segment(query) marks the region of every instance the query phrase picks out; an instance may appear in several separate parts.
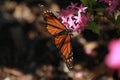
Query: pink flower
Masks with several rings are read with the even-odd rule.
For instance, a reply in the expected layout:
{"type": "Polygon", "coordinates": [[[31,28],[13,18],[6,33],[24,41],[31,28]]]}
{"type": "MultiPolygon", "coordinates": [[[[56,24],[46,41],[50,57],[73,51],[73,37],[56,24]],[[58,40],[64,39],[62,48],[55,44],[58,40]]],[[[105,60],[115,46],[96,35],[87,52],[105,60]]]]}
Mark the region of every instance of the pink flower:
{"type": "Polygon", "coordinates": [[[73,4],[75,3],[71,3],[71,5],[66,8],[72,9],[76,9],[78,7],[75,7],[79,4],[77,3],[73,4]]]}
{"type": "Polygon", "coordinates": [[[70,3],[72,4],[65,9],[60,12],[60,16],[59,17],[62,21],[63,24],[69,29],[73,31],[78,31],[82,29],[84,29],[85,25],[86,26],[88,22],[88,17],[89,16],[85,15],[87,7],[82,6],[84,5],[77,6],[77,2],[76,4],[70,3]],[[77,15],[76,13],[77,11],[77,15]]]}
{"type": "Polygon", "coordinates": [[[117,8],[120,3],[120,0],[99,0],[100,2],[104,2],[108,4],[108,8],[107,6],[106,11],[110,12],[108,13],[110,14],[116,11],[117,8]]]}
{"type": "MultiPolygon", "coordinates": [[[[108,46],[109,54],[106,56],[105,61],[106,65],[110,68],[116,70],[118,70],[119,74],[120,74],[120,39],[114,39],[116,40],[112,40],[109,44],[108,46]]],[[[119,75],[119,76],[120,76],[120,75],[119,75]]]]}
{"type": "Polygon", "coordinates": [[[66,17],[72,14],[74,13],[67,9],[62,10],[64,9],[62,9],[60,14],[60,18],[62,16],[66,17]]]}
{"type": "Polygon", "coordinates": [[[78,8],[77,6],[78,11],[84,13],[86,12],[87,7],[85,7],[81,4],[78,8]]]}
{"type": "Polygon", "coordinates": [[[80,72],[76,72],[75,75],[75,77],[80,79],[81,78],[83,77],[83,72],[81,70],[80,72]]]}
{"type": "Polygon", "coordinates": [[[73,29],[73,26],[75,26],[75,21],[72,18],[73,15],[70,15],[68,16],[68,20],[67,23],[68,23],[68,26],[66,26],[68,29],[73,29]],[[69,26],[69,27],[68,27],[69,26]]]}

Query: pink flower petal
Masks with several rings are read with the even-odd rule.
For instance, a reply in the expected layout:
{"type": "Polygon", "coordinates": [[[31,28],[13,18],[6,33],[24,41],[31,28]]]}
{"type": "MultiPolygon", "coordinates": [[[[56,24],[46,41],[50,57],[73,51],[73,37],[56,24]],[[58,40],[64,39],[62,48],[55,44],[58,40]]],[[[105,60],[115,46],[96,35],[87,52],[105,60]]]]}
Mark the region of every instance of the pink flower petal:
{"type": "Polygon", "coordinates": [[[62,10],[59,17],[62,21],[63,24],[69,29],[73,31],[78,31],[84,29],[83,27],[85,27],[87,25],[88,21],[88,17],[84,14],[81,13],[85,13],[87,8],[87,7],[82,6],[84,5],[80,5],[78,8],[77,4],[70,3],[72,4],[66,8],[68,9],[66,9],[62,10]],[[71,7],[73,8],[75,9],[71,9],[71,7]],[[76,12],[77,10],[77,14],[76,16],[76,12]],[[76,11],[73,10],[77,9],[76,10],[76,11]]]}
{"type": "Polygon", "coordinates": [[[120,39],[114,39],[116,40],[112,40],[109,44],[108,46],[109,52],[105,59],[105,62],[108,67],[112,69],[120,71],[120,39]]]}

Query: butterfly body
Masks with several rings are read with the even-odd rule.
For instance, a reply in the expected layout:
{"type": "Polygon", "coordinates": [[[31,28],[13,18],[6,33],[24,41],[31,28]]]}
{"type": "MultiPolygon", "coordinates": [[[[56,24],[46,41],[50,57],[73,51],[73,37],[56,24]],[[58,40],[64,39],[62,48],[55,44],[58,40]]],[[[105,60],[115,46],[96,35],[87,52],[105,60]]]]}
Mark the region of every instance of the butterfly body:
{"type": "Polygon", "coordinates": [[[65,30],[57,34],[53,35],[55,37],[62,35],[71,35],[72,31],[68,29],[65,30]]]}
{"type": "Polygon", "coordinates": [[[72,64],[73,58],[72,54],[73,55],[70,41],[71,39],[71,35],[72,31],[71,30],[66,28],[58,19],[52,12],[47,9],[42,5],[40,5],[40,9],[44,16],[46,21],[46,28],[51,35],[52,35],[54,39],[54,43],[56,47],[60,52],[61,55],[65,61],[67,65],[70,70],[72,69],[72,64]]]}

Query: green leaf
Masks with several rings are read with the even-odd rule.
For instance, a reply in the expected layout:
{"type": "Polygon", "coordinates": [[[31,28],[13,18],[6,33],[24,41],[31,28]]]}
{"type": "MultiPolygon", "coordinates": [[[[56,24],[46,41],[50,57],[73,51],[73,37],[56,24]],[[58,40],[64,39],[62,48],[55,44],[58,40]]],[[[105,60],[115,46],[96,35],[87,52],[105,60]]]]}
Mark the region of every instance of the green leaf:
{"type": "Polygon", "coordinates": [[[115,21],[116,25],[120,25],[120,14],[117,18],[116,23],[115,21]]]}
{"type": "Polygon", "coordinates": [[[88,3],[88,0],[81,0],[82,4],[86,5],[87,7],[88,3]]]}
{"type": "Polygon", "coordinates": [[[81,0],[82,4],[83,4],[88,7],[91,8],[96,4],[97,0],[81,0]]]}
{"type": "Polygon", "coordinates": [[[100,34],[100,31],[97,25],[92,21],[88,23],[87,29],[89,29],[98,34],[100,34]]]}
{"type": "Polygon", "coordinates": [[[99,12],[105,12],[105,9],[103,8],[97,8],[95,9],[94,10],[94,11],[99,12]]]}

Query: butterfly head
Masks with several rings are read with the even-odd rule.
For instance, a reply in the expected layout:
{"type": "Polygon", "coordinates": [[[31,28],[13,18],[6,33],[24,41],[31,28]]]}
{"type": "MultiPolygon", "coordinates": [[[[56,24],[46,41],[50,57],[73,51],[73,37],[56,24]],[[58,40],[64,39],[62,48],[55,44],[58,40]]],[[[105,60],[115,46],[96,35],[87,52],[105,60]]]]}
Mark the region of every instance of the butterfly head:
{"type": "Polygon", "coordinates": [[[66,29],[65,32],[67,34],[72,34],[73,31],[69,29],[66,29]]]}

